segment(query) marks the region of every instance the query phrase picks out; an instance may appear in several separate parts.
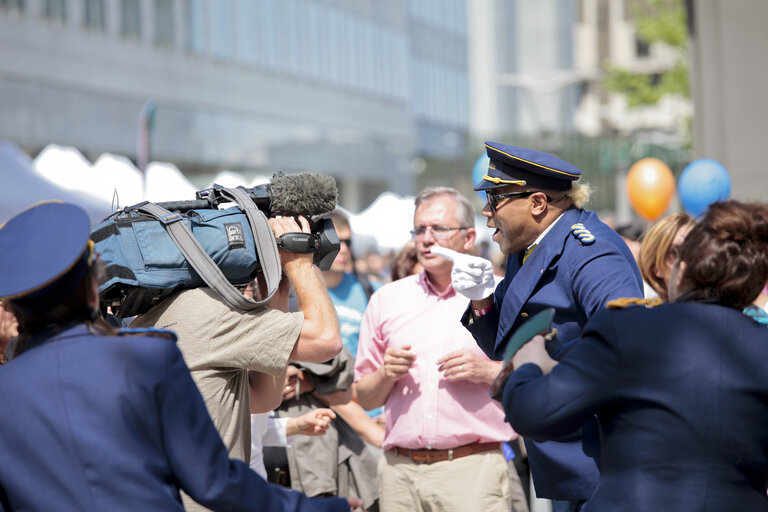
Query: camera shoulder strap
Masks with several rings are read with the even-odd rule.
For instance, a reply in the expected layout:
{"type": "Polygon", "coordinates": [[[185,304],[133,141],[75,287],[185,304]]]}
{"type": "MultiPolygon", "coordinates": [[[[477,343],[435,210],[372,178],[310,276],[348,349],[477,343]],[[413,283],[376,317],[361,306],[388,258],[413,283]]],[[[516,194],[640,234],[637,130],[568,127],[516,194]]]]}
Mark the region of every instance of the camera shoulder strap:
{"type": "Polygon", "coordinates": [[[263,302],[267,301],[273,296],[282,278],[282,268],[276,241],[274,234],[264,213],[258,208],[245,190],[240,187],[235,188],[225,188],[221,190],[223,196],[228,197],[235,201],[244,212],[249,221],[254,236],[255,246],[267,289],[267,296],[263,302]]]}
{"type": "Polygon", "coordinates": [[[254,231],[254,237],[259,258],[265,257],[262,264],[263,274],[267,276],[268,290],[267,297],[258,301],[246,298],[241,292],[228,281],[218,266],[205,251],[184,223],[180,222],[184,217],[180,214],[169,211],[153,203],[148,202],[136,208],[137,211],[148,214],[162,223],[171,238],[187,261],[209,287],[217,291],[224,301],[233,308],[249,311],[263,307],[273,295],[281,278],[281,270],[273,233],[264,214],[257,210],[260,215],[248,215],[249,221],[254,231]],[[272,251],[277,258],[277,271],[274,267],[274,258],[270,258],[269,241],[273,247],[272,251]]]}

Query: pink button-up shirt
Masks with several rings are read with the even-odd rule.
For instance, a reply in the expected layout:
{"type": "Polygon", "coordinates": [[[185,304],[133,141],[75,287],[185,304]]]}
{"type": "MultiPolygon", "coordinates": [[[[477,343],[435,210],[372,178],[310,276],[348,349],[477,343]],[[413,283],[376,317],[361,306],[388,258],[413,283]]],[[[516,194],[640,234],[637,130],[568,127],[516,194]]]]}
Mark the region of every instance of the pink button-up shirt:
{"type": "Polygon", "coordinates": [[[355,373],[356,381],[382,366],[385,350],[389,347],[411,346],[416,358],[408,374],[397,381],[387,399],[385,412],[386,432],[382,447],[386,449],[396,446],[413,449],[448,449],[476,442],[510,441],[518,436],[504,420],[504,414],[500,404],[489,397],[489,384],[479,384],[468,381],[448,382],[438,370],[437,361],[444,355],[457,350],[469,350],[481,358],[488,360],[471,335],[460,323],[460,319],[469,301],[449,287],[444,293],[437,292],[424,273],[404,278],[384,286],[374,293],[365,312],[360,331],[355,373]]]}

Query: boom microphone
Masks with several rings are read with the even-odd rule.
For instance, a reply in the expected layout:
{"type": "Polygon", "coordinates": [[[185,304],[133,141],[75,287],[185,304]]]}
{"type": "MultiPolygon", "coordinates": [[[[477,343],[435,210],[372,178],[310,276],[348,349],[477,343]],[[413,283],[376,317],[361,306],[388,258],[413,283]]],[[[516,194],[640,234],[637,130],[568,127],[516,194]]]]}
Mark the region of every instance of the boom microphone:
{"type": "Polygon", "coordinates": [[[270,182],[271,194],[271,203],[270,208],[272,215],[289,216],[295,216],[302,215],[308,217],[330,213],[337,206],[338,192],[334,178],[328,175],[317,173],[306,173],[287,175],[276,173],[270,182]]]}

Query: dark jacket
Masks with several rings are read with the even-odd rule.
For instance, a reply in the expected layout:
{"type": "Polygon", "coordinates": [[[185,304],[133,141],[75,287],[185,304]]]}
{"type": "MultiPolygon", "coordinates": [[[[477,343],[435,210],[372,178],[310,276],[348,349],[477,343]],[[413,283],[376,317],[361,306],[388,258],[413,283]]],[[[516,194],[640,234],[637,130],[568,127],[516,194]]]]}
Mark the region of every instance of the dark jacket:
{"type": "Polygon", "coordinates": [[[345,500],[310,501],[301,494],[269,485],[242,461],[230,459],[173,339],[153,337],[104,337],[92,335],[82,324],[61,332],[33,337],[26,351],[0,368],[0,480],[13,510],[90,511],[123,510],[162,511],[183,510],[178,489],[212,510],[350,510],[345,500]]]}
{"type": "Polygon", "coordinates": [[[503,403],[511,424],[520,434],[536,439],[549,439],[568,434],[597,413],[602,436],[600,484],[584,511],[767,511],[766,487],[768,483],[768,329],[734,309],[711,304],[675,303],[652,309],[636,306],[621,310],[602,310],[587,325],[583,337],[547,376],[542,376],[538,365],[526,364],[513,373],[506,385],[503,403]]]}
{"type": "MultiPolygon", "coordinates": [[[[522,266],[519,253],[508,257],[505,277],[494,293],[494,308],[469,326],[469,309],[461,320],[474,336],[478,344],[492,359],[502,360],[509,336],[532,316],[549,307],[556,309],[553,325],[558,331],[558,339],[547,347],[553,357],[558,360],[572,345],[591,316],[610,300],[622,297],[642,297],[642,280],[636,264],[625,242],[611,229],[599,220],[594,212],[572,208],[568,209],[537,246],[522,266]],[[595,238],[593,242],[582,243],[573,231],[573,225],[581,223],[595,238]]],[[[569,437],[537,443],[525,439],[537,497],[562,500],[583,500],[591,496],[598,479],[596,463],[583,452],[581,432],[574,432],[569,437]]]]}

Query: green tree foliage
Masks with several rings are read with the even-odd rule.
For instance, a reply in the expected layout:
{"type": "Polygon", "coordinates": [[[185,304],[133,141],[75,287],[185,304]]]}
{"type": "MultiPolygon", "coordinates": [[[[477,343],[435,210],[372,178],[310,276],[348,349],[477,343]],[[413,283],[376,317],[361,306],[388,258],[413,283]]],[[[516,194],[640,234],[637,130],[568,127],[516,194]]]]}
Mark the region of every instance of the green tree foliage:
{"type": "Polygon", "coordinates": [[[637,37],[648,44],[663,43],[678,50],[679,58],[675,65],[670,69],[658,74],[638,73],[616,66],[609,61],[606,65],[605,85],[608,90],[624,94],[630,107],[654,104],[667,94],[672,94],[690,98],[688,56],[688,44],[686,26],[686,15],[683,0],[634,0],[631,5],[636,23],[637,37]]]}

